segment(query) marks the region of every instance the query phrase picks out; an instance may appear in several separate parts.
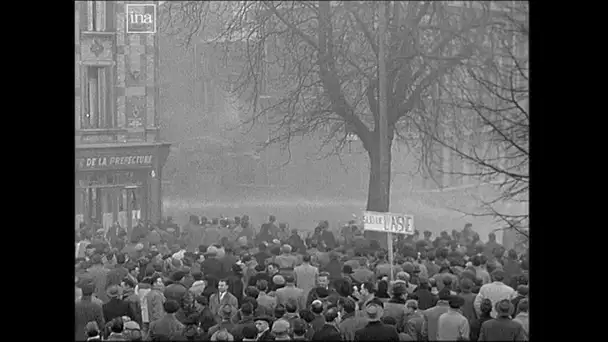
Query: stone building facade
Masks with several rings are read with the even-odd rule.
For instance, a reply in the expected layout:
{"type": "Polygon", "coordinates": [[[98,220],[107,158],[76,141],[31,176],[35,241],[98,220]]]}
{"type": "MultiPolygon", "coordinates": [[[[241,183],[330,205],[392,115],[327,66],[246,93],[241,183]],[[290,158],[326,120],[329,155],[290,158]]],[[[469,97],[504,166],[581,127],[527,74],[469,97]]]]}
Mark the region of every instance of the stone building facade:
{"type": "Polygon", "coordinates": [[[154,31],[156,22],[156,1],[75,1],[75,109],[76,179],[75,190],[77,223],[99,224],[106,228],[114,222],[118,222],[129,229],[135,225],[137,219],[158,221],[162,211],[161,190],[162,169],[169,152],[169,145],[161,140],[160,133],[158,102],[158,36],[154,31]],[[128,22],[130,16],[148,19],[139,24],[128,22]],[[142,30],[142,25],[150,28],[142,30]]]}

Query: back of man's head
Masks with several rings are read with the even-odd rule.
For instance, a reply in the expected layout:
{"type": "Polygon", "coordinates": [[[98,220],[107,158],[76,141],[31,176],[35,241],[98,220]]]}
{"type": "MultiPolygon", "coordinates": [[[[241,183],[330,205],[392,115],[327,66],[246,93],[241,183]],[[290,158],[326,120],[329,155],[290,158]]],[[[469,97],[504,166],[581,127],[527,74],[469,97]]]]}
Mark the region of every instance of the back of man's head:
{"type": "Polygon", "coordinates": [[[316,318],[310,309],[303,309],[299,311],[299,317],[304,320],[308,323],[310,323],[316,318]]]}
{"type": "Polygon", "coordinates": [[[347,313],[351,313],[355,312],[356,308],[356,304],[353,299],[347,298],[343,301],[343,308],[346,314],[347,313]]]}
{"type": "Polygon", "coordinates": [[[295,280],[295,277],[293,275],[289,274],[288,274],[284,276],[285,283],[290,284],[294,284],[295,280]]]}
{"type": "Polygon", "coordinates": [[[447,276],[442,279],[443,284],[448,287],[452,285],[452,278],[447,276]]]}
{"type": "Polygon", "coordinates": [[[252,307],[252,313],[253,311],[254,313],[258,306],[257,299],[253,297],[251,297],[247,296],[243,298],[242,302],[245,303],[249,303],[252,307]]]}
{"type": "Polygon", "coordinates": [[[332,309],[328,309],[326,313],[324,314],[325,322],[326,322],[330,323],[335,321],[338,316],[338,310],[335,308],[330,308],[332,309]]]}
{"type": "Polygon", "coordinates": [[[374,284],[370,282],[365,282],[362,284],[362,288],[364,288],[370,293],[374,293],[374,284]]]}
{"type": "Polygon", "coordinates": [[[116,260],[117,264],[122,265],[126,262],[126,256],[123,254],[117,254],[116,256],[116,260]]]}
{"type": "Polygon", "coordinates": [[[195,281],[199,281],[203,280],[204,276],[202,272],[198,271],[197,272],[193,272],[192,274],[193,278],[195,281]]]}
{"type": "Polygon", "coordinates": [[[319,300],[314,300],[311,305],[311,311],[315,314],[321,314],[323,311],[323,305],[321,301],[319,300]]]}
{"type": "Polygon", "coordinates": [[[476,255],[471,259],[471,261],[473,265],[473,266],[478,267],[481,265],[481,260],[480,256],[476,255]]]}
{"type": "Polygon", "coordinates": [[[121,333],[123,330],[124,326],[123,321],[121,317],[116,317],[111,321],[110,328],[111,332],[116,333],[121,333]]]}
{"type": "Polygon", "coordinates": [[[525,299],[520,300],[517,307],[518,312],[529,312],[529,301],[527,298],[523,298],[525,299]]]}
{"type": "Polygon", "coordinates": [[[293,322],[293,331],[294,335],[298,336],[302,336],[306,333],[306,329],[307,323],[302,319],[298,319],[293,322]]]}
{"type": "Polygon", "coordinates": [[[482,313],[489,314],[492,310],[492,303],[490,299],[486,298],[485,298],[480,305],[480,310],[482,313]]]}
{"type": "Polygon", "coordinates": [[[261,292],[266,292],[266,291],[268,288],[268,283],[266,280],[262,279],[260,280],[258,280],[256,285],[257,289],[261,292]]]}
{"type": "Polygon", "coordinates": [[[293,298],[289,298],[286,303],[285,306],[286,312],[289,313],[296,313],[298,308],[298,306],[296,300],[293,298]]]}
{"type": "Polygon", "coordinates": [[[86,324],[85,329],[88,338],[89,337],[93,337],[99,335],[100,331],[96,321],[91,321],[86,324]]]}
{"type": "Polygon", "coordinates": [[[284,305],[280,304],[276,306],[274,310],[274,316],[277,320],[278,319],[284,316],[286,312],[286,309],[284,305]]]}
{"type": "Polygon", "coordinates": [[[261,291],[257,289],[257,287],[252,286],[248,286],[245,290],[245,295],[250,297],[257,298],[260,292],[261,291]]]}
{"type": "Polygon", "coordinates": [[[244,302],[241,306],[241,313],[245,316],[250,316],[253,314],[254,310],[252,304],[247,302],[244,302]]]}
{"type": "Polygon", "coordinates": [[[311,261],[311,256],[308,254],[304,254],[302,258],[303,262],[307,262],[307,263],[311,261]]]}
{"type": "Polygon", "coordinates": [[[242,334],[244,338],[251,339],[255,339],[257,336],[258,332],[256,327],[255,324],[251,323],[246,325],[245,325],[242,330],[242,334]]]}
{"type": "Polygon", "coordinates": [[[504,280],[505,276],[504,272],[500,269],[496,269],[491,272],[491,277],[493,281],[501,282],[504,280]]]}
{"type": "Polygon", "coordinates": [[[169,314],[172,314],[178,311],[179,309],[179,305],[177,301],[170,299],[168,301],[167,299],[163,305],[164,311],[169,314]]]}

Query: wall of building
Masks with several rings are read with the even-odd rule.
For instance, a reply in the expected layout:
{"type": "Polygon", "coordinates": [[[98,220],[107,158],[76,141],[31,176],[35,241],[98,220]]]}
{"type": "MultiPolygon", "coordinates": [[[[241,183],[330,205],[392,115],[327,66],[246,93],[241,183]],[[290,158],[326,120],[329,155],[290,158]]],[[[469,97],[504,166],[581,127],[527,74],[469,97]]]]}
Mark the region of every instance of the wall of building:
{"type": "Polygon", "coordinates": [[[156,34],[126,33],[126,3],[156,4],[156,1],[78,1],[75,4],[75,72],[76,76],[75,83],[75,123],[77,131],[76,140],[77,144],[97,143],[152,142],[157,140],[159,123],[156,107],[157,95],[156,34]],[[83,87],[85,83],[87,69],[91,66],[106,66],[109,74],[108,93],[110,104],[108,109],[112,114],[112,125],[99,129],[85,129],[81,124],[86,99],[83,87]],[[92,27],[93,4],[98,6],[96,21],[103,20],[106,24],[105,30],[99,31],[92,27]]]}

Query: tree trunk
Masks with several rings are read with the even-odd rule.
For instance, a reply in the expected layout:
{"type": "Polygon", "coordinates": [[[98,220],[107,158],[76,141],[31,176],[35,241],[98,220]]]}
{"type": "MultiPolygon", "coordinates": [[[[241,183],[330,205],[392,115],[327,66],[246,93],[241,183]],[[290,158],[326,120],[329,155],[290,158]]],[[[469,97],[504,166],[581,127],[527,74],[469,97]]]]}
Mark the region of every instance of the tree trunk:
{"type": "MultiPolygon", "coordinates": [[[[389,212],[390,196],[391,166],[392,159],[391,154],[391,150],[393,134],[389,134],[389,139],[387,139],[388,149],[388,153],[384,165],[380,165],[379,151],[379,140],[376,132],[374,132],[370,148],[367,150],[370,162],[370,168],[367,205],[366,211],[389,212]]],[[[381,248],[388,248],[386,233],[372,232],[365,232],[364,237],[370,241],[373,240],[377,241],[381,248]]],[[[392,132],[391,127],[388,132],[392,132]]]]}

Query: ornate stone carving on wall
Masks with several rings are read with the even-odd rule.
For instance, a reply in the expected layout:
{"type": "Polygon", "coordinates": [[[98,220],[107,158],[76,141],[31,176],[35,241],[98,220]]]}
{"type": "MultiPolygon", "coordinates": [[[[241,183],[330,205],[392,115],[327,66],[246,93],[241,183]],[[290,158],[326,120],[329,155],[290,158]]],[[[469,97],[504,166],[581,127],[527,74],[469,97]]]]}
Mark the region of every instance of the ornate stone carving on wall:
{"type": "Polygon", "coordinates": [[[113,35],[93,33],[82,33],[80,49],[81,61],[86,64],[108,64],[113,62],[113,35]]]}
{"type": "Polygon", "coordinates": [[[133,96],[127,98],[126,114],[127,128],[136,130],[145,128],[146,118],[146,106],[145,97],[139,96],[133,96]]]}

